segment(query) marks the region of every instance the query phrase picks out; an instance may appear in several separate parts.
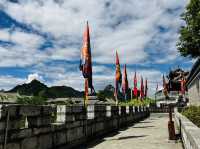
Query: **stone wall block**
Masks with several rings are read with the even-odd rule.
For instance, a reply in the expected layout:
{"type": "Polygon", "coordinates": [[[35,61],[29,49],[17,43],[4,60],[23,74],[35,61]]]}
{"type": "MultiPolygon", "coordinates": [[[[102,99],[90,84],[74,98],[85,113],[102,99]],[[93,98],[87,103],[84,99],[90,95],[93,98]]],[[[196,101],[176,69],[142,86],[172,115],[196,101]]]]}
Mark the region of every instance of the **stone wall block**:
{"type": "Polygon", "coordinates": [[[56,107],[54,106],[55,107],[51,106],[42,106],[41,111],[41,115],[44,116],[52,115],[56,113],[56,107]]]}
{"type": "Polygon", "coordinates": [[[87,119],[94,119],[95,115],[94,105],[88,105],[87,108],[87,119]]]}
{"type": "Polygon", "coordinates": [[[96,132],[102,131],[104,128],[104,123],[103,122],[99,122],[97,123],[96,124],[96,132]]]}
{"type": "Polygon", "coordinates": [[[17,139],[27,138],[32,136],[33,135],[32,130],[33,129],[22,129],[20,130],[14,131],[11,133],[10,134],[9,136],[8,136],[10,140],[17,139]]]}
{"type": "Polygon", "coordinates": [[[121,106],[121,115],[126,115],[126,106],[121,106]]]}
{"type": "Polygon", "coordinates": [[[51,129],[52,132],[63,130],[61,129],[66,129],[68,125],[69,124],[59,123],[51,123],[51,127],[50,125],[51,129]]]}
{"type": "Polygon", "coordinates": [[[72,106],[65,106],[65,112],[68,113],[72,113],[72,106]]]}
{"type": "Polygon", "coordinates": [[[15,117],[13,118],[19,117],[19,111],[20,107],[16,105],[8,105],[10,106],[5,105],[1,107],[1,119],[2,119],[6,118],[8,110],[9,112],[9,117],[11,118],[15,117]]]}
{"type": "Polygon", "coordinates": [[[51,149],[53,147],[52,140],[52,134],[45,134],[47,135],[42,135],[38,137],[38,148],[36,149],[51,149]]]}
{"type": "Polygon", "coordinates": [[[82,106],[72,106],[72,112],[75,113],[79,113],[84,112],[84,107],[82,106]]]}
{"type": "Polygon", "coordinates": [[[133,106],[129,106],[129,112],[132,116],[133,112],[133,106]]]}
{"type": "Polygon", "coordinates": [[[111,106],[111,116],[116,117],[119,115],[118,108],[118,106],[111,106]]]}
{"type": "MultiPolygon", "coordinates": [[[[14,130],[21,129],[25,127],[25,119],[15,119],[13,120],[9,120],[8,127],[9,130],[14,130]]],[[[6,121],[4,126],[6,127],[5,124],[6,126],[6,121]]]]}
{"type": "Polygon", "coordinates": [[[106,117],[111,117],[111,106],[106,106],[106,117]]]}
{"type": "Polygon", "coordinates": [[[3,131],[4,130],[6,126],[6,122],[4,121],[0,121],[0,131],[3,131]]]}
{"type": "Polygon", "coordinates": [[[8,143],[6,147],[6,149],[20,149],[20,144],[17,142],[11,142],[13,143],[8,143]]]}
{"type": "Polygon", "coordinates": [[[139,110],[137,106],[135,106],[135,113],[139,112],[139,110]]]}
{"type": "Polygon", "coordinates": [[[106,111],[106,106],[100,105],[96,105],[94,106],[95,112],[101,112],[104,111],[102,112],[106,111]]]}
{"type": "Polygon", "coordinates": [[[54,146],[58,146],[64,144],[68,143],[67,142],[67,138],[66,133],[65,131],[62,131],[54,133],[53,140],[54,138],[53,143],[54,141],[54,146]]]}
{"type": "Polygon", "coordinates": [[[85,131],[86,131],[85,127],[77,127],[77,133],[78,139],[85,137],[85,131]],[[85,130],[84,131],[84,129],[85,129],[85,130]]]}
{"type": "Polygon", "coordinates": [[[66,115],[65,120],[66,124],[67,122],[71,122],[75,121],[75,115],[66,115]]]}
{"type": "Polygon", "coordinates": [[[41,115],[41,111],[42,107],[40,106],[31,106],[27,105],[25,106],[21,106],[20,109],[19,114],[25,116],[40,116],[41,115]]]}
{"type": "Polygon", "coordinates": [[[126,106],[126,114],[129,115],[130,113],[130,111],[129,106],[126,106]]]}
{"type": "Polygon", "coordinates": [[[76,114],[75,117],[76,122],[78,119],[78,121],[81,120],[86,120],[87,118],[86,113],[78,113],[80,114],[76,114]]]}
{"type": "Polygon", "coordinates": [[[69,129],[77,127],[79,127],[83,126],[83,121],[73,121],[75,122],[70,122],[66,124],[66,128],[69,129]]]}
{"type": "Polygon", "coordinates": [[[52,121],[52,118],[50,116],[47,116],[43,117],[29,117],[27,118],[30,129],[31,128],[45,126],[50,126],[52,121]]]}
{"type": "Polygon", "coordinates": [[[51,132],[52,128],[51,130],[51,127],[44,127],[40,128],[33,128],[32,131],[33,135],[45,134],[46,133],[51,132]]]}
{"type": "Polygon", "coordinates": [[[67,142],[71,142],[77,139],[78,137],[77,128],[72,128],[74,129],[68,129],[67,132],[67,142]]]}
{"type": "Polygon", "coordinates": [[[6,134],[2,133],[0,135],[0,144],[4,145],[3,144],[5,139],[5,135],[6,134]]]}
{"type": "MultiPolygon", "coordinates": [[[[38,142],[37,137],[30,137],[32,138],[27,138],[22,140],[21,145],[21,149],[38,149],[38,142]]],[[[13,149],[15,149],[14,147],[13,149]]]]}

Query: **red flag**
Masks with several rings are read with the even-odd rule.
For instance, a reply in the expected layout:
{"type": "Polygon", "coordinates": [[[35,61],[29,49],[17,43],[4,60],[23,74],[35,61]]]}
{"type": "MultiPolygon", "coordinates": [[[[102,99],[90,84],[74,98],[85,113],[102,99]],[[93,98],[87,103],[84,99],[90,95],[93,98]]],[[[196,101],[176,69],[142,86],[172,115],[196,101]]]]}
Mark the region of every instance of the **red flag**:
{"type": "Polygon", "coordinates": [[[126,95],[129,87],[128,84],[127,73],[126,69],[126,65],[125,63],[123,75],[122,89],[124,95],[126,95]]]}
{"type": "Polygon", "coordinates": [[[144,93],[145,99],[147,97],[148,89],[147,78],[145,81],[145,95],[144,93]]]}
{"type": "Polygon", "coordinates": [[[87,21],[87,24],[85,32],[84,30],[83,41],[83,46],[81,52],[80,69],[82,72],[84,78],[87,78],[88,82],[88,86],[91,90],[91,93],[94,93],[95,92],[94,89],[92,82],[92,61],[91,54],[90,41],[89,26],[87,21]]]}
{"type": "Polygon", "coordinates": [[[137,86],[137,77],[136,72],[135,70],[134,81],[134,87],[133,92],[135,97],[139,96],[137,95],[138,91],[137,86]]]}
{"type": "Polygon", "coordinates": [[[168,96],[167,86],[164,75],[163,76],[163,92],[165,96],[168,96]]]}
{"type": "Polygon", "coordinates": [[[185,84],[186,82],[185,77],[182,77],[181,82],[181,92],[183,96],[185,93],[185,84]]]}
{"type": "Polygon", "coordinates": [[[140,93],[140,98],[143,99],[144,97],[144,88],[143,81],[143,77],[141,75],[141,80],[140,93]]]}
{"type": "Polygon", "coordinates": [[[122,77],[120,67],[119,59],[117,51],[116,52],[116,66],[115,81],[115,97],[117,97],[117,94],[121,85],[122,81],[122,77]]]}

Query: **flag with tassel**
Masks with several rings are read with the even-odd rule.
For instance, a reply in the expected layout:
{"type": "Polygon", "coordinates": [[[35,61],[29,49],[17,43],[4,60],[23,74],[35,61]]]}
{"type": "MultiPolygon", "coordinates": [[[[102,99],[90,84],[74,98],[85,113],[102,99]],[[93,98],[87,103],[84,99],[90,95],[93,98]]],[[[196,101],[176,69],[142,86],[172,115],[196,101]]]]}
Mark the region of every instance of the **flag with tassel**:
{"type": "Polygon", "coordinates": [[[127,95],[129,87],[128,82],[127,73],[126,68],[126,64],[125,64],[123,73],[123,77],[122,88],[123,93],[125,97],[125,100],[127,100],[127,95]]]}
{"type": "Polygon", "coordinates": [[[118,93],[120,90],[120,89],[122,82],[122,76],[120,68],[120,64],[118,54],[116,50],[116,65],[115,80],[115,90],[114,94],[116,102],[117,105],[118,103],[118,93]]]}
{"type": "Polygon", "coordinates": [[[90,88],[91,92],[91,94],[94,94],[95,92],[92,82],[92,61],[91,52],[90,39],[89,26],[87,21],[86,30],[84,31],[83,40],[83,47],[82,45],[81,53],[80,66],[79,66],[81,71],[82,71],[83,76],[85,79],[85,91],[86,101],[88,98],[88,88],[90,88]]]}

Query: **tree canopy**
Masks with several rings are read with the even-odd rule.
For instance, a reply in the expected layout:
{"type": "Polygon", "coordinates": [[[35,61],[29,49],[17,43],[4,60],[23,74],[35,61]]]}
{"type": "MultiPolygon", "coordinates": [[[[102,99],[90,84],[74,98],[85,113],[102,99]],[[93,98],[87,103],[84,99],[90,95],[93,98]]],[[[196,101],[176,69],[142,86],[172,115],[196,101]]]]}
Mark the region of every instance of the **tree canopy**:
{"type": "Polygon", "coordinates": [[[179,40],[177,44],[177,47],[182,56],[187,57],[195,58],[200,56],[200,0],[190,0],[189,4],[186,7],[186,8],[185,12],[181,16],[184,21],[185,21],[185,25],[181,27],[180,31],[180,35],[179,40]]]}

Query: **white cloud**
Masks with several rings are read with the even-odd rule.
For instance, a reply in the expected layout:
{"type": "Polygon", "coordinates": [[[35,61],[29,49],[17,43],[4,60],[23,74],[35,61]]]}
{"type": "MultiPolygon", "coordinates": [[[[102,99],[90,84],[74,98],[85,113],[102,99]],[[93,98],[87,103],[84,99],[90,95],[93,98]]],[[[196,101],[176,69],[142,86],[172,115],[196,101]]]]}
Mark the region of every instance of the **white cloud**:
{"type": "Polygon", "coordinates": [[[39,47],[43,42],[42,36],[41,38],[40,36],[33,34],[20,31],[13,31],[15,32],[11,33],[10,38],[11,42],[12,42],[19,45],[20,46],[27,49],[26,50],[28,53],[30,49],[33,50],[37,50],[38,47],[39,49],[39,47]]]}
{"type": "MultiPolygon", "coordinates": [[[[169,28],[176,34],[177,30],[181,22],[179,18],[181,11],[176,14],[171,14],[166,11],[179,8],[183,9],[187,2],[186,0],[180,2],[173,0],[165,1],[167,0],[154,0],[150,2],[148,0],[140,1],[139,0],[122,2],[116,0],[109,2],[105,0],[101,1],[97,0],[90,0],[86,2],[79,0],[58,1],[48,0],[33,1],[31,0],[27,1],[21,0],[19,4],[8,2],[4,5],[7,13],[20,22],[28,24],[44,32],[50,33],[52,35],[56,38],[57,42],[65,37],[65,40],[71,42],[80,43],[76,46],[67,44],[65,49],[57,47],[53,48],[53,54],[49,56],[53,59],[62,59],[62,60],[79,58],[79,52],[81,47],[82,39],[81,41],[85,21],[89,20],[91,27],[92,46],[93,60],[99,63],[114,63],[112,58],[115,50],[119,50],[121,57],[123,63],[138,63],[146,60],[149,54],[145,49],[156,34],[160,35],[160,34],[157,28],[158,25],[169,28]]],[[[172,41],[175,48],[174,36],[166,36],[161,34],[161,39],[159,35],[157,40],[162,40],[163,38],[174,39],[172,41]]]]}
{"type": "Polygon", "coordinates": [[[26,83],[30,83],[31,81],[36,80],[42,81],[43,80],[42,76],[41,76],[38,74],[36,73],[32,73],[34,74],[29,74],[27,79],[26,82],[26,83]]]}
{"type": "Polygon", "coordinates": [[[9,31],[8,29],[1,29],[0,32],[0,40],[5,41],[9,41],[10,40],[10,36],[9,31]]]}
{"type": "Polygon", "coordinates": [[[19,84],[23,84],[25,81],[25,79],[24,78],[20,78],[13,76],[8,75],[2,76],[1,74],[0,79],[0,88],[3,89],[7,90],[11,89],[15,86],[19,84]]]}
{"type": "MultiPolygon", "coordinates": [[[[100,89],[109,83],[113,84],[114,80],[114,69],[104,64],[114,64],[115,60],[115,51],[118,50],[121,64],[127,63],[128,64],[160,64],[173,63],[177,60],[179,55],[176,48],[176,42],[178,38],[178,30],[182,22],[179,16],[183,10],[188,0],[177,1],[177,0],[134,0],[123,1],[115,0],[111,1],[103,0],[90,0],[86,1],[80,0],[70,0],[66,1],[62,0],[19,0],[20,3],[14,3],[7,1],[0,3],[3,7],[4,11],[17,21],[32,27],[42,33],[46,33],[53,38],[52,41],[54,47],[50,47],[45,50],[37,49],[48,40],[34,33],[27,33],[21,30],[16,29],[10,34],[8,29],[0,29],[0,40],[13,42],[15,45],[11,47],[0,47],[0,67],[9,67],[13,66],[22,67],[34,66],[33,74],[37,74],[44,77],[48,85],[67,85],[83,90],[83,80],[81,72],[78,69],[78,64],[75,65],[74,62],[79,60],[83,32],[86,20],[89,21],[91,34],[92,60],[98,64],[93,66],[95,88],[100,89]],[[52,66],[45,63],[52,62],[55,60],[63,60],[72,61],[73,64],[55,64],[52,66]],[[161,26],[166,31],[159,31],[161,26]],[[176,13],[170,13],[174,11],[176,13]]],[[[151,80],[160,82],[161,75],[160,68],[156,69],[149,69],[145,70],[138,68],[138,72],[149,79],[151,93],[156,86],[151,80]]],[[[128,72],[132,73],[135,71],[130,69],[128,72]]],[[[130,85],[132,85],[132,80],[130,80],[130,85]]]]}

